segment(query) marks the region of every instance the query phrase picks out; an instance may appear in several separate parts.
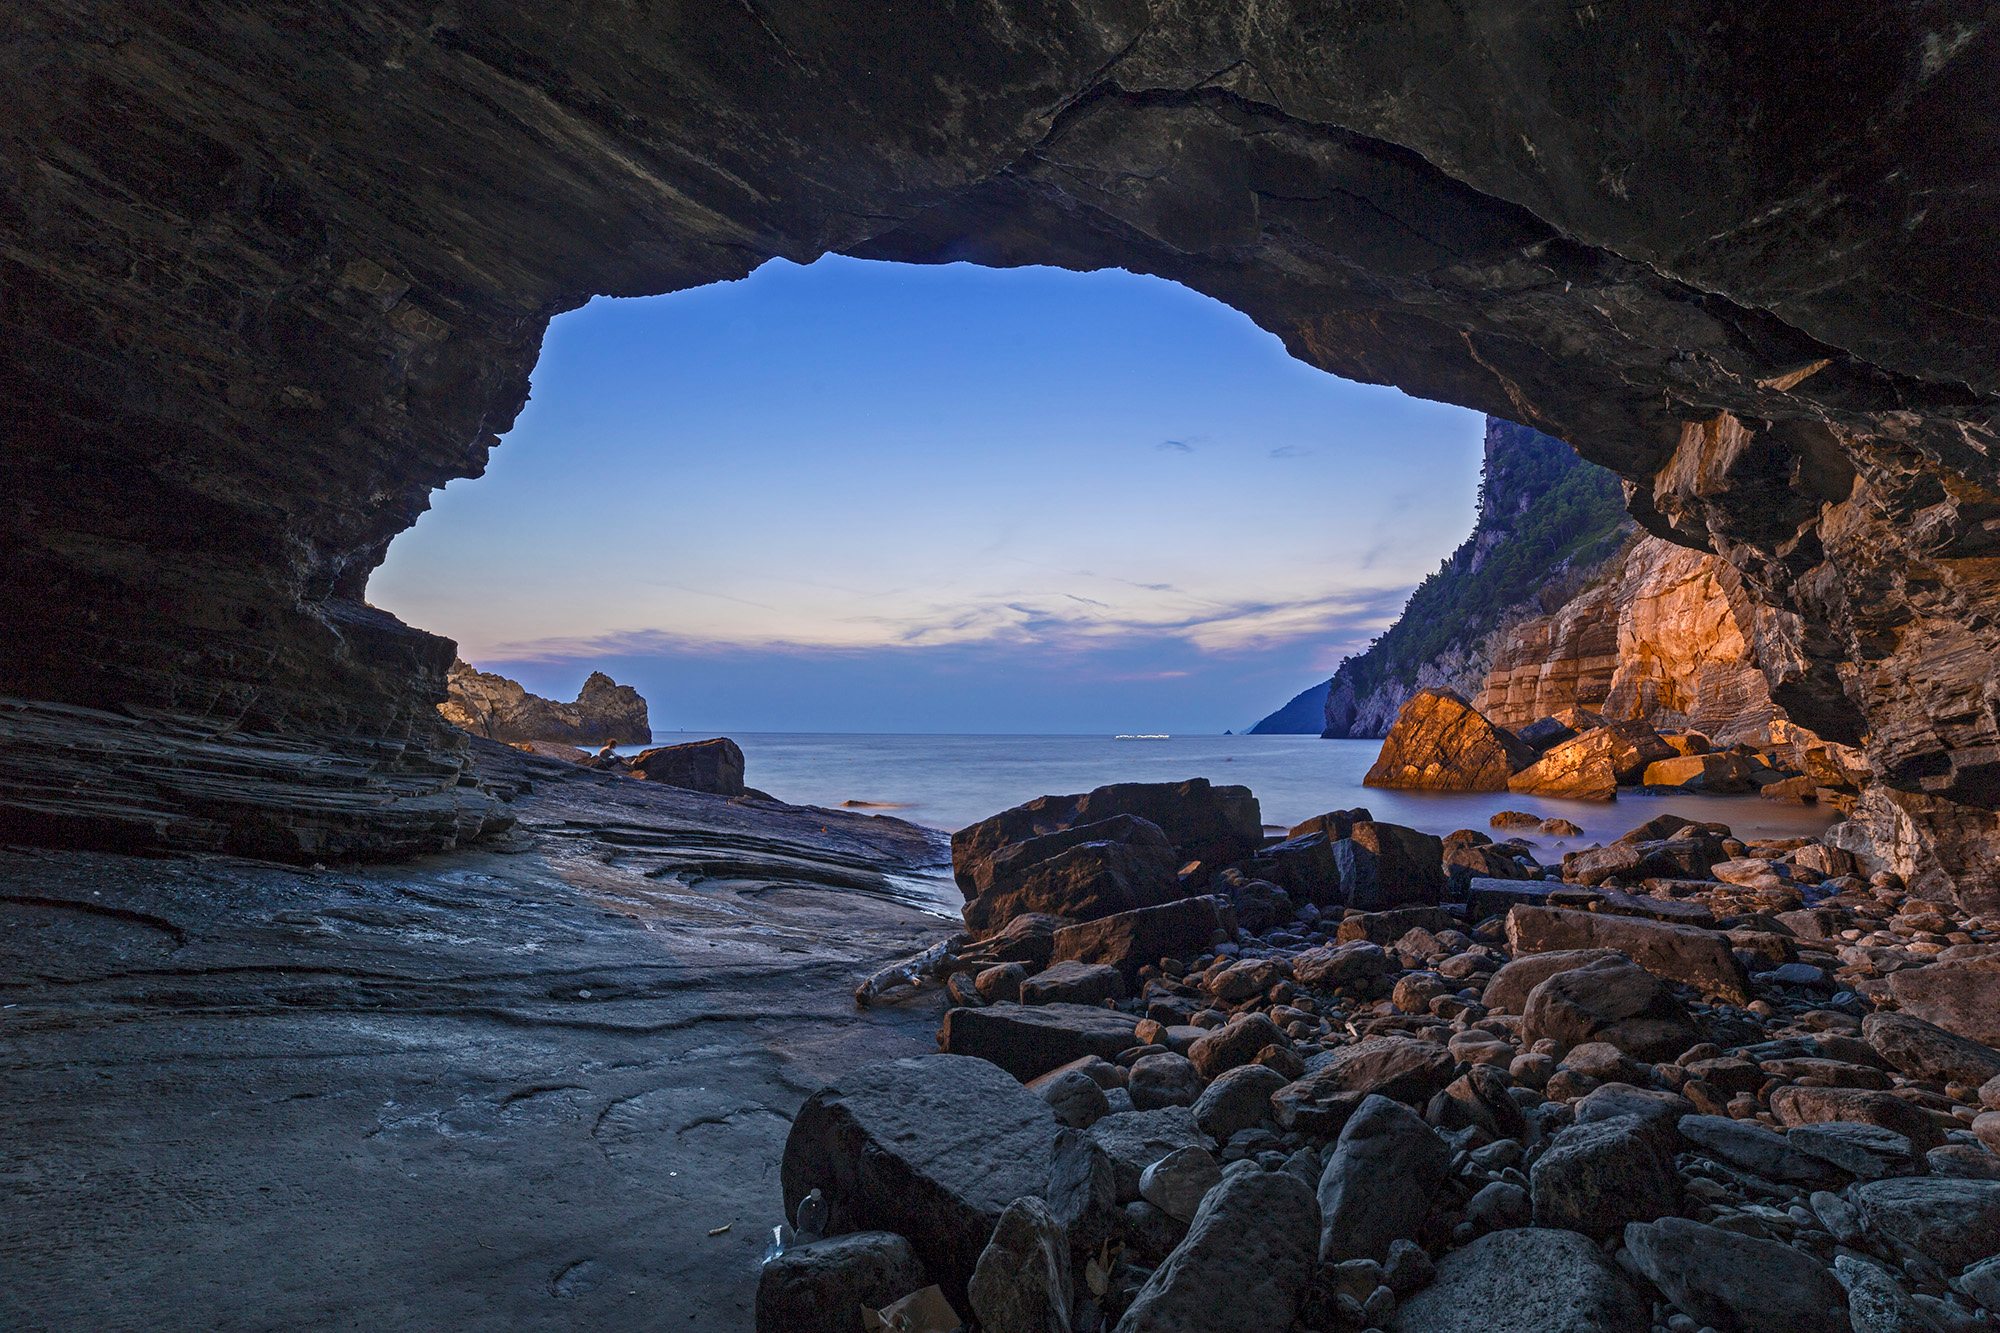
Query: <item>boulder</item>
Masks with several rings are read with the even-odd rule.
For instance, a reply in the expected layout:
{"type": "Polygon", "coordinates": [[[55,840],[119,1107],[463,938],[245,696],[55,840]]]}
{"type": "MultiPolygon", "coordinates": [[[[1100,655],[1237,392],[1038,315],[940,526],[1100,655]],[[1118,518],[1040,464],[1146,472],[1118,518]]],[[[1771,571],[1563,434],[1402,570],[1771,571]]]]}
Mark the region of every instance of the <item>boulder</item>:
{"type": "Polygon", "coordinates": [[[2000,1181],[1923,1176],[1877,1180],[1851,1186],[1846,1195],[1868,1230],[1886,1239],[1901,1257],[1926,1259],[1951,1273],[2000,1253],[2000,1181]]]}
{"type": "Polygon", "coordinates": [[[1508,790],[1517,793],[1577,800],[1604,801],[1615,800],[1618,786],[1617,774],[1602,742],[1603,732],[1598,730],[1552,746],[1532,764],[1514,775],[1508,783],[1508,790]]]}
{"type": "Polygon", "coordinates": [[[1122,998],[1125,992],[1124,979],[1117,969],[1107,964],[1067,960],[1053,964],[1042,972],[1021,982],[1019,1002],[1025,1004],[1065,1003],[1091,1005],[1122,998]]]}
{"type": "MultiPolygon", "coordinates": [[[[1647,765],[1641,778],[1643,785],[1710,794],[1738,794],[1753,790],[1750,764],[1739,755],[1727,752],[1680,756],[1656,761],[1647,765]]],[[[1808,781],[1807,794],[1813,789],[1808,781]]]]}
{"type": "Polygon", "coordinates": [[[1136,1044],[1137,1018],[1104,1007],[1059,1003],[1032,1005],[1003,1002],[980,1008],[953,1008],[946,1012],[939,1034],[940,1049],[949,1054],[976,1057],[993,1063],[1024,1082],[1081,1057],[1094,1055],[1109,1059],[1136,1044]]]}
{"type": "Polygon", "coordinates": [[[1030,1086],[1048,1104],[1059,1122],[1073,1128],[1086,1128],[1111,1111],[1106,1089],[1072,1062],[1072,1066],[1034,1080],[1030,1086]]]}
{"type": "Polygon", "coordinates": [[[1880,1126],[1908,1138],[1918,1148],[1924,1151],[1941,1144],[1944,1136],[1934,1121],[1921,1108],[1889,1092],[1854,1088],[1791,1085],[1773,1090],[1768,1101],[1773,1115],[1780,1125],[1791,1126],[1839,1121],[1880,1126]]]}
{"type": "Polygon", "coordinates": [[[1866,1180],[1921,1174],[1927,1168],[1909,1138],[1882,1127],[1850,1122],[1828,1122],[1794,1127],[1785,1135],[1792,1149],[1831,1166],[1849,1177],[1866,1180]]]}
{"type": "Polygon", "coordinates": [[[1358,1258],[1384,1260],[1393,1241],[1417,1236],[1448,1176],[1453,1150],[1410,1108],[1383,1096],[1366,1096],[1346,1123],[1326,1163],[1318,1184],[1320,1223],[1318,1254],[1322,1264],[1358,1258]]]}
{"type": "Polygon", "coordinates": [[[1335,876],[1331,897],[1343,906],[1369,912],[1411,904],[1435,904],[1442,901],[1446,880],[1443,867],[1441,838],[1402,826],[1374,821],[1357,822],[1348,837],[1330,844],[1335,876]]]}
{"type": "Polygon", "coordinates": [[[1438,1264],[1433,1282],[1401,1303],[1389,1325],[1390,1333],[1605,1333],[1646,1328],[1648,1308],[1621,1273],[1588,1239],[1574,1232],[1539,1228],[1519,1228],[1492,1232],[1446,1255],[1438,1264]]]}
{"type": "Polygon", "coordinates": [[[1023,913],[1041,913],[1072,921],[1086,921],[1171,901],[1184,895],[1176,874],[1179,859],[1161,831],[1147,821],[1122,816],[1006,845],[970,866],[960,877],[968,897],[961,914],[975,936],[989,934],[1023,913]]]}
{"type": "Polygon", "coordinates": [[[929,1274],[962,1309],[966,1284],[1008,1203],[1043,1190],[1056,1137],[1062,1130],[1046,1103],[992,1063],[955,1055],[928,1055],[864,1064],[806,1099],[787,1137],[780,1170],[785,1212],[790,1217],[811,1189],[823,1191],[832,1232],[880,1230],[907,1236],[929,1274]]]}
{"type": "Polygon", "coordinates": [[[1140,1199],[1140,1180],[1146,1168],[1182,1147],[1209,1147],[1207,1139],[1197,1130],[1191,1113],[1185,1108],[1173,1107],[1147,1111],[1116,1112],[1097,1121],[1086,1133],[1104,1150],[1112,1165],[1116,1201],[1121,1205],[1140,1199]]]}
{"type": "Polygon", "coordinates": [[[1186,1235],[1148,1279],[1116,1328],[1116,1333],[1264,1333],[1292,1327],[1312,1275],[1320,1226],[1319,1210],[1311,1188],[1290,1172],[1248,1172],[1233,1175],[1208,1192],[1186,1235]]]}
{"type": "Polygon", "coordinates": [[[1549,901],[1552,890],[1562,887],[1540,879],[1509,879],[1474,877],[1467,881],[1462,890],[1468,916],[1474,923],[1496,915],[1505,915],[1514,905],[1544,905],[1549,901]]]}
{"type": "Polygon", "coordinates": [[[1234,937],[1236,922],[1227,901],[1215,896],[1197,896],[1115,914],[1054,931],[1050,960],[1107,964],[1118,969],[1129,987],[1137,988],[1141,967],[1158,964],[1163,957],[1184,957],[1210,949],[1219,940],[1234,937]]]}
{"type": "Polygon", "coordinates": [[[1629,917],[1551,907],[1518,906],[1510,910],[1506,926],[1509,945],[1518,954],[1593,948],[1615,949],[1657,976],[1689,985],[1707,996],[1747,1005],[1751,997],[1748,976],[1725,935],[1694,927],[1629,917]]]}
{"type": "Polygon", "coordinates": [[[1203,1092],[1203,1079],[1189,1059],[1179,1054],[1160,1053],[1141,1057],[1133,1063],[1127,1087],[1135,1109],[1143,1111],[1172,1106],[1192,1106],[1203,1092]]]}
{"type": "Polygon", "coordinates": [[[931,1284],[911,1242],[895,1233],[871,1230],[854,1232],[787,1248],[762,1264],[756,1296],[756,1333],[861,1333],[860,1307],[879,1308],[931,1284]]]}
{"type": "Polygon", "coordinates": [[[1458,920],[1441,906],[1408,906],[1387,910],[1349,913],[1342,918],[1336,930],[1336,941],[1341,944],[1362,940],[1385,946],[1393,944],[1415,928],[1436,932],[1456,928],[1458,920]]]}
{"type": "MultiPolygon", "coordinates": [[[[1013,918],[997,931],[971,945],[960,954],[962,959],[982,965],[1019,964],[1031,971],[1046,967],[1051,958],[1054,934],[1067,924],[1062,918],[1036,913],[1026,913],[1013,918]]],[[[989,999],[1016,998],[996,994],[989,999]]]]}
{"type": "Polygon", "coordinates": [[[1332,946],[1321,946],[1297,955],[1292,961],[1293,976],[1296,981],[1313,989],[1332,990],[1340,986],[1384,976],[1396,969],[1395,961],[1382,946],[1363,938],[1332,946]]]}
{"type": "Polygon", "coordinates": [[[1331,1116],[1342,1123],[1362,1096],[1380,1095],[1414,1107],[1423,1107],[1452,1081],[1457,1062],[1445,1046],[1404,1036],[1393,1035],[1376,1037],[1337,1049],[1303,1077],[1274,1092],[1272,1099],[1274,1114],[1282,1126],[1324,1135],[1331,1116]]]}
{"type": "Polygon", "coordinates": [[[980,1256],[968,1286],[968,1301],[982,1333],[1067,1333],[1072,1299],[1070,1257],[1067,1238],[1040,1197],[1029,1196],[1013,1201],[1001,1215],[992,1238],[980,1256]]]}
{"type": "Polygon", "coordinates": [[[1670,1151],[1659,1132],[1639,1117],[1625,1117],[1564,1128],[1535,1161],[1531,1174],[1534,1222],[1537,1226],[1571,1230],[1602,1240],[1618,1234],[1627,1223],[1649,1221],[1679,1210],[1682,1186],[1670,1151]]]}
{"type": "Polygon", "coordinates": [[[1558,973],[1610,959],[1623,959],[1623,955],[1612,949],[1583,949],[1579,950],[1558,950],[1521,956],[1509,961],[1494,972],[1481,999],[1488,1009],[1496,1013],[1519,1014],[1524,1010],[1529,995],[1541,982],[1558,973]]]}
{"type": "Polygon", "coordinates": [[[631,777],[695,791],[730,797],[745,795],[745,763],[743,753],[736,743],[726,737],[647,749],[631,760],[627,771],[631,777]]]}
{"type": "Polygon", "coordinates": [[[1366,786],[1444,791],[1490,792],[1506,790],[1510,776],[1533,762],[1534,752],[1472,707],[1463,697],[1446,690],[1422,689],[1406,700],[1388,732],[1377,760],[1363,779],[1366,786]]]}
{"type": "Polygon", "coordinates": [[[1181,861],[1198,860],[1222,866],[1253,853],[1262,843],[1262,818],[1256,799],[1245,786],[1214,786],[1204,778],[1174,783],[1125,783],[1099,787],[1084,795],[1043,796],[955,832],[951,838],[954,870],[962,889],[973,889],[974,866],[980,860],[1013,843],[1125,815],[1149,822],[1163,833],[1181,861]]]}
{"type": "Polygon", "coordinates": [[[1474,882],[1502,880],[1530,881],[1539,879],[1539,873],[1531,870],[1518,859],[1497,845],[1481,844],[1447,848],[1442,858],[1447,881],[1447,896],[1454,901],[1467,900],[1469,888],[1474,882]]]}
{"type": "Polygon", "coordinates": [[[1548,1038],[1564,1049],[1587,1042],[1605,1042],[1638,1059],[1655,1062],[1673,1059],[1700,1039],[1687,1010],[1659,978],[1627,961],[1615,957],[1558,972],[1534,987],[1525,1006],[1521,1031],[1524,1045],[1548,1038]]]}
{"type": "Polygon", "coordinates": [[[1820,1188],[1843,1183],[1824,1161],[1800,1151],[1787,1137],[1753,1121],[1733,1119],[1727,1116],[1697,1114],[1680,1117],[1677,1125],[1680,1135],[1708,1155],[1771,1182],[1820,1188]]]}
{"type": "Polygon", "coordinates": [[[1203,1079],[1213,1079],[1229,1069],[1252,1063],[1260,1052],[1270,1046],[1289,1047],[1290,1041],[1268,1016],[1260,1012],[1240,1013],[1222,1027],[1211,1031],[1191,1044],[1186,1055],[1203,1079]]]}
{"type": "Polygon", "coordinates": [[[1192,1107],[1194,1122],[1202,1132],[1219,1142],[1226,1142],[1235,1132],[1257,1126],[1273,1116],[1272,1098],[1287,1082],[1283,1075],[1265,1066],[1250,1063],[1221,1073],[1200,1095],[1192,1107]]]}
{"type": "Polygon", "coordinates": [[[1810,1256],[1783,1244],[1679,1218],[1664,1218],[1655,1222],[1630,1224],[1624,1231],[1626,1252],[1640,1271],[1684,1312],[1703,1324],[1750,1333],[1848,1333],[1844,1290],[1830,1271],[1810,1256]]]}
{"type": "Polygon", "coordinates": [[[1356,823],[1372,821],[1373,815],[1365,808],[1357,807],[1352,809],[1332,811],[1312,818],[1290,828],[1287,834],[1288,840],[1315,833],[1324,834],[1330,841],[1346,838],[1356,823]]]}
{"type": "Polygon", "coordinates": [[[1900,1009],[1957,1035],[1993,1047],[2000,1047],[2000,954],[1933,963],[1928,966],[1899,971],[1889,976],[1889,989],[1900,1009]]]}
{"type": "Polygon", "coordinates": [[[1863,1021],[1863,1038],[1893,1067],[1910,1077],[1944,1083],[1979,1085],[2000,1076],[2000,1052],[1985,1044],[1959,1036],[1909,1013],[1880,1012],[1868,1015],[1863,1021]]]}
{"type": "Polygon", "coordinates": [[[1222,1170],[1210,1150],[1198,1145],[1178,1149],[1148,1167],[1141,1173],[1139,1190],[1141,1198],[1182,1223],[1191,1222],[1208,1191],[1221,1182],[1222,1170]]]}

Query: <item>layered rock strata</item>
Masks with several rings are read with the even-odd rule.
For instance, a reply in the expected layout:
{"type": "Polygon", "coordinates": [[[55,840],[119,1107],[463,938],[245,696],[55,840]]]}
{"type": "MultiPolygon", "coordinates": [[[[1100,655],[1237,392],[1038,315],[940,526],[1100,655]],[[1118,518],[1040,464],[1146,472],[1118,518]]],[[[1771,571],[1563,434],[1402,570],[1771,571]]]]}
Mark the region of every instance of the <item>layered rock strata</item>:
{"type": "Polygon", "coordinates": [[[652,741],[647,702],[632,687],[619,685],[602,672],[592,671],[572,703],[557,702],[530,693],[517,682],[499,674],[480,671],[461,660],[454,660],[447,681],[448,698],[437,707],[446,721],[476,735],[503,742],[560,742],[573,745],[638,744],[652,741]]]}
{"type": "MultiPolygon", "coordinates": [[[[114,711],[169,710],[236,734],[304,738],[342,762],[465,769],[437,714],[451,649],[365,606],[367,576],[441,483],[475,474],[520,407],[547,319],[598,294],[643,295],[737,277],[774,255],[1119,267],[1174,279],[1242,310],[1313,366],[1500,414],[1571,442],[1631,484],[1634,517],[1657,536],[1716,553],[1781,617],[1765,660],[1776,704],[1822,737],[1860,744],[1916,838],[1924,874],[1993,892],[1989,813],[2000,805],[1995,410],[2000,377],[1993,159],[1966,109],[1988,105],[2000,33],[1983,7],[1953,3],[1826,14],[1804,36],[1788,11],[1708,3],[1506,13],[1437,0],[1372,16],[1240,6],[1159,11],[1120,1],[904,12],[893,25],[852,4],[591,13],[503,4],[424,12],[372,2],[272,16],[253,5],[124,7],[115,17],[34,0],[10,15],[0,248],[11,393],[0,482],[0,601],[15,632],[0,688],[13,697],[114,711]]],[[[193,776],[160,799],[193,802],[193,776]]]]}

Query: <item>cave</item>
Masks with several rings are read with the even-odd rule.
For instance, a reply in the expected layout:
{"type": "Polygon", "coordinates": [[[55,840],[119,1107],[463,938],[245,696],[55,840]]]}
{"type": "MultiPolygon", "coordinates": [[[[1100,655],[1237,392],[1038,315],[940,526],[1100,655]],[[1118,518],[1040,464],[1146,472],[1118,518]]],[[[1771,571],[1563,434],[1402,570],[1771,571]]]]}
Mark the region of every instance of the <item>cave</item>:
{"type": "Polygon", "coordinates": [[[547,321],[597,295],[657,294],[742,275],[774,256],[1118,267],[1171,279],[1241,310],[1312,366],[1530,424],[1619,473],[1644,528],[1726,558],[1774,615],[1758,655],[1789,715],[1830,739],[1864,745],[1877,782],[1855,824],[1875,853],[1928,891],[1991,904],[1998,893],[2000,474],[1994,456],[2000,337],[1993,132],[2000,35],[1981,6],[1945,3],[1801,14],[1785,6],[1214,6],[1075,0],[971,8],[745,2],[731,5],[214,7],[30,5],[12,19],[0,275],[9,377],[0,831],[11,841],[134,850],[225,850],[305,863],[391,857],[461,845],[506,822],[465,747],[434,715],[453,646],[366,605],[366,578],[437,485],[473,475],[520,409],[547,321]]]}

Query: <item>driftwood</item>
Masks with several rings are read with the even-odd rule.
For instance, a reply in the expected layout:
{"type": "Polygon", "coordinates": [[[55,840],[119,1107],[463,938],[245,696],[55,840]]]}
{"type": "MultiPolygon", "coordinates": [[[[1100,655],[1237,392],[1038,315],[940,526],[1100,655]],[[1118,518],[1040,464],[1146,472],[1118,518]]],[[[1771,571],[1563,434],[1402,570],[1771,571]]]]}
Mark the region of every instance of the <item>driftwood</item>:
{"type": "Polygon", "coordinates": [[[964,963],[958,955],[971,940],[965,933],[958,933],[903,961],[886,966],[868,977],[855,989],[854,998],[858,1006],[865,1007],[886,992],[904,987],[919,987],[927,980],[944,978],[958,971],[968,970],[973,964],[964,963]]]}

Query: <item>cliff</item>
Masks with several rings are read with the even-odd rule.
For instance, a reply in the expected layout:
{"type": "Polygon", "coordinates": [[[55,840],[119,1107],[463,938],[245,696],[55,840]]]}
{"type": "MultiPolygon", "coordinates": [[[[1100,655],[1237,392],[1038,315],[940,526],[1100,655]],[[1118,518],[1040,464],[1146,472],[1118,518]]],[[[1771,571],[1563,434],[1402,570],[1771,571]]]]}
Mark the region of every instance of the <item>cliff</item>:
{"type": "Polygon", "coordinates": [[[1550,612],[1609,567],[1633,527],[1626,519],[1616,476],[1580,458],[1571,446],[1523,426],[1488,417],[1477,516],[1470,536],[1413,593],[1401,617],[1364,652],[1344,661],[1330,681],[1308,690],[1251,729],[1259,733],[1320,731],[1328,737],[1384,736],[1403,704],[1420,688],[1444,688],[1469,698],[1478,692],[1497,650],[1509,643],[1515,622],[1550,612]],[[1319,717],[1306,718],[1301,704],[1316,695],[1325,700],[1319,717]]]}
{"type": "Polygon", "coordinates": [[[530,693],[518,683],[499,674],[480,671],[461,660],[454,660],[448,676],[448,698],[437,707],[445,720],[473,734],[504,742],[564,742],[572,744],[645,743],[652,739],[646,701],[630,686],[619,685],[602,672],[591,672],[574,702],[560,703],[530,693]]]}

